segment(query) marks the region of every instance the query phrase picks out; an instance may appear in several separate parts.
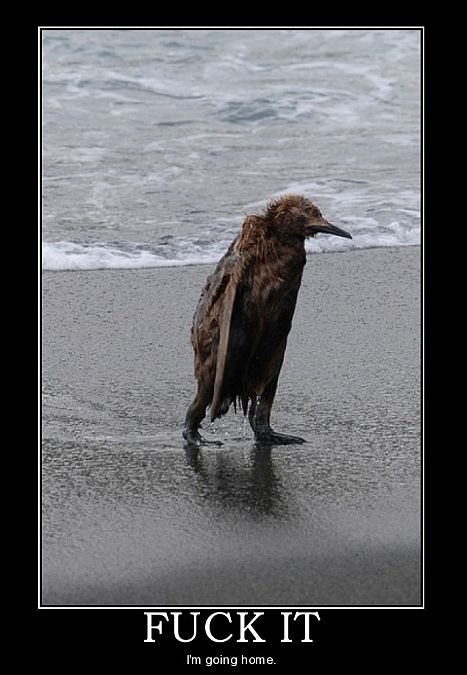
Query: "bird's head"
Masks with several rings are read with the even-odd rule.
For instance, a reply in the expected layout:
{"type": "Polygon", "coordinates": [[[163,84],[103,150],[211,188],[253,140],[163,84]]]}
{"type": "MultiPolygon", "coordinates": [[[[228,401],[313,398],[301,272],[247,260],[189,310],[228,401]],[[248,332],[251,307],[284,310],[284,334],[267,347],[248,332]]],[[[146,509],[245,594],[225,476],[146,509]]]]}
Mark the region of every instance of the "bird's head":
{"type": "Polygon", "coordinates": [[[302,196],[296,195],[285,195],[267,205],[264,217],[270,227],[281,236],[303,239],[314,236],[320,232],[348,238],[352,238],[348,232],[328,222],[322,215],[319,209],[313,202],[302,196]]]}

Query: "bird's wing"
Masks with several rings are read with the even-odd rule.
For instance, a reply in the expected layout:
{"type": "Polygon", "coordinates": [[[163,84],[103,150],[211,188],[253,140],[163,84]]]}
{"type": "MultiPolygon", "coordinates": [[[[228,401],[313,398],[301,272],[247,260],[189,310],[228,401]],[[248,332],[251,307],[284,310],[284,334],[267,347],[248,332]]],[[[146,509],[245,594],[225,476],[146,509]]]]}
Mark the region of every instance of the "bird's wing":
{"type": "Polygon", "coordinates": [[[192,338],[193,346],[196,353],[200,355],[204,352],[209,351],[212,340],[217,341],[213,334],[213,324],[218,324],[223,305],[225,291],[228,284],[237,259],[237,255],[233,252],[234,240],[226,253],[218,263],[212,275],[208,277],[206,284],[203,290],[193,319],[192,338]]]}
{"type": "Polygon", "coordinates": [[[222,392],[226,365],[226,361],[229,350],[229,345],[231,330],[232,317],[239,281],[240,274],[233,273],[229,275],[229,280],[225,289],[223,297],[223,305],[219,323],[220,328],[215,377],[213,399],[211,405],[211,420],[214,420],[218,415],[222,400],[222,392]]]}

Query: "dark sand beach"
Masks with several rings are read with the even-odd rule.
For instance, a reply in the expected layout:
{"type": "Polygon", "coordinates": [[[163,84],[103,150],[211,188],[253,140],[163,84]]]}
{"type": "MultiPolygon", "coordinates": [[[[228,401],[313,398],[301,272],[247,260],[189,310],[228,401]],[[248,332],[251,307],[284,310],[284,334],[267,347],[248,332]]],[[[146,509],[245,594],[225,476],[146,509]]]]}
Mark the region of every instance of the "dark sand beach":
{"type": "Polygon", "coordinates": [[[189,336],[192,317],[204,280],[215,266],[43,273],[42,548],[42,604],[47,605],[308,605],[313,606],[418,605],[421,601],[420,300],[420,248],[408,247],[309,255],[271,421],[277,430],[306,437],[308,444],[256,449],[242,415],[232,411],[213,426],[204,424],[205,435],[224,441],[222,448],[204,448],[198,452],[185,452],[181,432],[184,416],[195,390],[189,336]]]}

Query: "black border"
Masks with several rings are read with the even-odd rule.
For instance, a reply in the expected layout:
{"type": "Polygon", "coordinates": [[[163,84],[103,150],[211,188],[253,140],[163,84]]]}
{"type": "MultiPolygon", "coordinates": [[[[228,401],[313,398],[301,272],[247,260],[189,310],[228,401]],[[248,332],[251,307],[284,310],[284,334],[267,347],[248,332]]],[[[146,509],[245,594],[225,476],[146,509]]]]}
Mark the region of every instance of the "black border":
{"type": "MultiPolygon", "coordinates": [[[[236,654],[249,652],[275,655],[276,663],[289,667],[303,658],[315,659],[319,651],[331,663],[343,653],[336,652],[336,647],[358,654],[369,654],[373,647],[383,650],[388,658],[394,645],[393,635],[397,632],[398,652],[402,646],[414,654],[421,645],[421,633],[427,629],[431,616],[431,591],[426,576],[430,539],[426,528],[428,483],[427,478],[427,421],[425,413],[425,389],[427,385],[425,367],[427,349],[425,330],[428,263],[428,227],[426,218],[427,176],[425,140],[426,128],[424,105],[430,89],[424,75],[429,64],[429,50],[431,35],[425,23],[409,22],[397,26],[390,20],[386,23],[393,28],[419,29],[421,33],[421,147],[422,207],[421,286],[423,294],[421,303],[422,385],[421,399],[422,419],[422,450],[424,449],[421,480],[422,510],[422,589],[424,604],[404,607],[382,606],[351,606],[344,609],[334,606],[309,607],[305,606],[292,607],[270,606],[278,609],[255,606],[255,610],[264,612],[269,634],[275,643],[268,641],[267,645],[239,645],[232,643],[231,651],[236,654]],[[279,645],[275,632],[280,611],[291,610],[320,612],[321,621],[316,630],[317,637],[314,645],[279,645]],[[360,608],[374,611],[359,612],[360,608]]],[[[173,666],[184,667],[179,657],[188,653],[229,653],[229,647],[197,640],[192,645],[182,645],[166,638],[156,647],[152,644],[145,644],[145,611],[180,611],[181,607],[99,606],[38,606],[39,580],[37,567],[33,572],[32,595],[32,614],[36,635],[42,644],[69,642],[70,626],[75,625],[78,633],[86,632],[88,645],[100,650],[106,643],[117,644],[125,652],[136,649],[149,658],[155,667],[167,658],[173,666]],[[94,633],[85,629],[93,624],[99,628],[94,633]],[[121,613],[114,609],[125,609],[121,613]]],[[[33,100],[33,126],[37,131],[37,120],[42,127],[42,93],[38,85],[38,74],[42,68],[41,32],[45,29],[73,29],[78,26],[88,29],[87,25],[65,26],[44,23],[33,27],[32,51],[34,67],[32,92],[33,100]]],[[[38,138],[33,138],[35,165],[39,173],[33,189],[39,203],[42,189],[42,154],[38,149],[41,138],[38,130],[38,138]]],[[[39,561],[40,549],[37,530],[38,517],[42,527],[39,505],[41,482],[35,505],[33,521],[35,560],[39,561]]],[[[182,612],[201,611],[203,616],[217,610],[230,611],[248,611],[248,607],[228,608],[221,606],[190,606],[182,612]]],[[[301,28],[386,28],[381,20],[368,25],[336,26],[329,22],[321,22],[324,26],[297,25],[301,28]]],[[[41,281],[42,254],[34,251],[35,263],[39,259],[39,289],[33,300],[33,308],[39,296],[36,316],[40,322],[42,314],[41,281]]],[[[36,494],[41,468],[39,456],[32,494],[36,494]]],[[[129,28],[158,29],[154,24],[144,25],[136,21],[129,28]]],[[[182,27],[176,20],[160,22],[160,28],[167,26],[182,27]]],[[[207,21],[195,22],[185,28],[210,27],[207,21]]],[[[100,30],[116,28],[103,23],[92,28],[100,30]]],[[[40,400],[38,426],[41,432],[42,405],[40,400]]],[[[263,26],[269,29],[281,28],[283,23],[263,26]]],[[[32,203],[33,221],[37,216],[37,210],[32,203]]],[[[222,27],[226,22],[218,21],[213,25],[222,27]]],[[[43,357],[41,344],[38,357],[43,357]]],[[[286,21],[290,28],[295,22],[286,21]]],[[[39,365],[37,383],[41,376],[39,365]]]]}

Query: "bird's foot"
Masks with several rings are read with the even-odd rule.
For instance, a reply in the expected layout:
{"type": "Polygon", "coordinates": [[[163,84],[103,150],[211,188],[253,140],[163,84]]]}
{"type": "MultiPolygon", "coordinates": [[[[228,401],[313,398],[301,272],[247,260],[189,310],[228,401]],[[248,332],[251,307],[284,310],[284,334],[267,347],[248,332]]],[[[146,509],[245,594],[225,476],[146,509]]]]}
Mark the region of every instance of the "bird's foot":
{"type": "Polygon", "coordinates": [[[221,446],[223,445],[221,441],[212,440],[208,440],[203,437],[197,430],[184,429],[183,436],[187,443],[187,448],[197,448],[204,445],[208,446],[210,445],[217,446],[221,446]]]}
{"type": "Polygon", "coordinates": [[[283,434],[275,432],[271,429],[255,433],[255,440],[258,444],[277,445],[299,444],[306,443],[306,439],[300,437],[283,434]]]}

